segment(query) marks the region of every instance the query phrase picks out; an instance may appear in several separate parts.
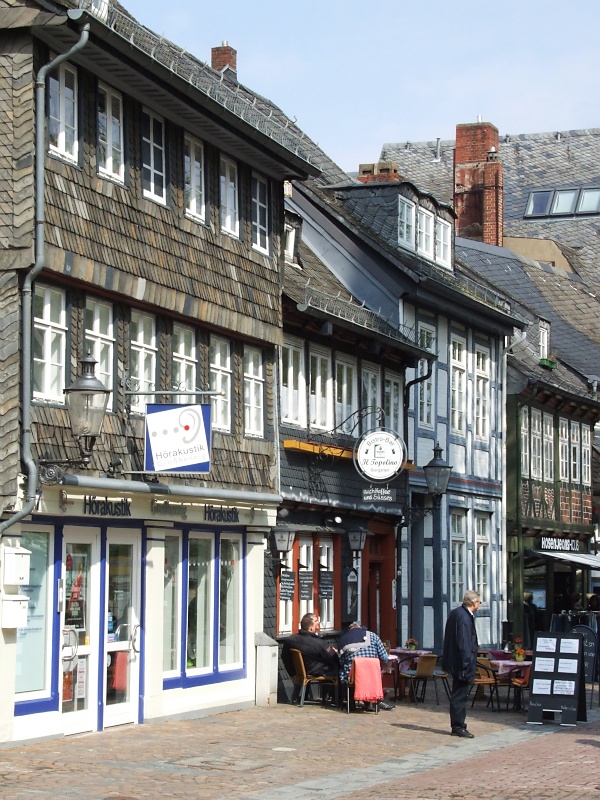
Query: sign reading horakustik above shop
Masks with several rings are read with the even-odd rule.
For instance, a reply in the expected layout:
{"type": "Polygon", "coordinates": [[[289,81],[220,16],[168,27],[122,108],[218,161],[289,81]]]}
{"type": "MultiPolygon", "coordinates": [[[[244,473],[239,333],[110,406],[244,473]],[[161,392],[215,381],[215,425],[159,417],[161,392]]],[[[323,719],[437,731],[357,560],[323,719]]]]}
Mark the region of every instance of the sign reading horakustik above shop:
{"type": "Polygon", "coordinates": [[[146,406],[144,472],[180,472],[207,473],[210,469],[210,418],[211,406],[207,404],[187,405],[163,404],[150,404],[146,406]]]}
{"type": "Polygon", "coordinates": [[[85,495],[83,498],[83,514],[87,515],[96,516],[125,517],[131,517],[131,499],[108,499],[107,497],[101,498],[85,495]]]}

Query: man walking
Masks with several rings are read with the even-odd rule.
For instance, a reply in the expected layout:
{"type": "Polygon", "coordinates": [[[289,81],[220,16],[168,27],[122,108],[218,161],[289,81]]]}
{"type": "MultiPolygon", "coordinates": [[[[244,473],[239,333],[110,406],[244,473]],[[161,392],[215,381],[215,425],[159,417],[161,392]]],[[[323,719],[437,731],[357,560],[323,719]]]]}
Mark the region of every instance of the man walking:
{"type": "Polygon", "coordinates": [[[474,616],[480,605],[480,597],[477,592],[469,590],[465,593],[462,605],[454,609],[449,615],[446,623],[443,650],[443,668],[453,677],[450,702],[451,735],[470,739],[475,737],[466,728],[466,703],[470,687],[475,679],[478,645],[474,616]]]}

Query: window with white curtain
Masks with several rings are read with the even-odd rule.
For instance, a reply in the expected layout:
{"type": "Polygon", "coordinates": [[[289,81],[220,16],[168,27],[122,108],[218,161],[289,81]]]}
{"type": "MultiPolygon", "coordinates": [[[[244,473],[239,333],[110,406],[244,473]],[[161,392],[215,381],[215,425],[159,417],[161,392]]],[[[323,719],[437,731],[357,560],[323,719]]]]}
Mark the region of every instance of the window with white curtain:
{"type": "Polygon", "coordinates": [[[357,435],[356,417],[355,413],[358,409],[356,384],[357,374],[356,360],[339,356],[336,360],[336,396],[335,411],[336,417],[335,422],[337,427],[345,433],[357,435]]]}
{"type": "Polygon", "coordinates": [[[121,94],[101,84],[98,89],[98,147],[97,152],[99,174],[121,183],[124,181],[124,153],[123,130],[123,104],[121,94]]]}
{"type": "Polygon", "coordinates": [[[475,353],[475,421],[475,434],[477,438],[483,439],[487,439],[489,435],[489,415],[490,393],[490,359],[488,350],[477,346],[475,353]]]}
{"type": "Polygon", "coordinates": [[[521,439],[520,443],[521,461],[521,477],[526,478],[530,478],[530,448],[529,425],[529,410],[527,407],[523,407],[520,414],[521,424],[521,439]]]}
{"type": "Polygon", "coordinates": [[[373,365],[368,365],[364,364],[362,368],[361,382],[362,386],[361,395],[361,405],[364,415],[362,418],[362,430],[365,431],[375,428],[379,426],[378,415],[380,407],[381,399],[380,383],[381,377],[379,368],[373,365]]]}
{"type": "Polygon", "coordinates": [[[32,378],[34,398],[54,401],[63,404],[64,400],[67,326],[66,313],[66,296],[64,291],[36,283],[33,296],[33,373],[32,378]]]}
{"type": "Polygon", "coordinates": [[[243,360],[244,400],[244,433],[249,436],[260,437],[264,436],[264,393],[265,385],[263,359],[262,351],[258,348],[245,345],[243,360]]]}
{"type": "Polygon", "coordinates": [[[304,345],[300,340],[286,340],[282,348],[280,376],[281,384],[280,391],[281,417],[284,423],[306,427],[306,397],[304,345]]]}
{"type": "MultiPolygon", "coordinates": [[[[135,392],[152,392],[155,388],[157,357],[158,350],[156,339],[156,322],[154,316],[133,310],[131,317],[131,357],[130,376],[135,392]]],[[[138,412],[144,412],[146,404],[154,402],[154,394],[131,396],[131,409],[138,412]]]]}
{"type": "Polygon", "coordinates": [[[466,344],[464,340],[453,335],[450,344],[451,393],[451,430],[455,433],[464,434],[466,431],[466,380],[467,358],[466,344]]]}
{"type": "Polygon", "coordinates": [[[201,221],[205,220],[205,185],[204,162],[204,149],[202,143],[187,134],[184,138],[184,194],[186,214],[201,221]]]}
{"type": "Polygon", "coordinates": [[[530,425],[531,449],[530,466],[532,479],[541,480],[542,476],[542,412],[538,409],[531,409],[530,425]]]}
{"type": "Polygon", "coordinates": [[[230,159],[222,156],[220,160],[220,213],[221,229],[231,235],[237,237],[239,236],[239,197],[238,174],[236,163],[230,159]]]}
{"type": "Polygon", "coordinates": [[[310,353],[309,407],[310,428],[322,430],[331,430],[333,426],[333,382],[330,351],[311,346],[310,353]]]}
{"type": "Polygon", "coordinates": [[[210,388],[212,392],[217,392],[217,395],[212,396],[212,409],[211,424],[214,429],[224,432],[231,432],[231,403],[232,381],[232,366],[231,345],[229,341],[221,337],[211,336],[209,351],[210,373],[210,388]]]}
{"type": "Polygon", "coordinates": [[[545,482],[550,483],[554,482],[554,422],[552,414],[544,413],[543,416],[543,478],[545,482]]]}
{"type": "Polygon", "coordinates": [[[562,481],[569,481],[570,473],[569,469],[570,463],[570,451],[569,428],[568,420],[564,418],[559,418],[559,457],[560,479],[562,481]]]}
{"type": "Polygon", "coordinates": [[[111,303],[96,300],[88,297],[86,298],[84,340],[84,352],[92,355],[96,361],[95,374],[107,388],[112,389],[113,385],[114,369],[115,336],[113,316],[113,307],[111,303]]]}
{"type": "MultiPolygon", "coordinates": [[[[174,388],[192,392],[197,386],[197,371],[198,365],[195,330],[189,326],[176,323],[173,325],[172,344],[173,353],[172,376],[174,388]]],[[[173,402],[183,404],[195,402],[195,398],[184,395],[174,397],[173,402]]]]}
{"type": "Polygon", "coordinates": [[[459,509],[453,509],[450,515],[451,547],[451,583],[450,590],[452,605],[458,605],[462,604],[465,591],[466,561],[466,515],[464,511],[459,509]]]}
{"type": "Polygon", "coordinates": [[[50,152],[72,162],[78,162],[78,113],[78,77],[76,69],[68,63],[61,63],[48,77],[48,139],[50,152]]]}

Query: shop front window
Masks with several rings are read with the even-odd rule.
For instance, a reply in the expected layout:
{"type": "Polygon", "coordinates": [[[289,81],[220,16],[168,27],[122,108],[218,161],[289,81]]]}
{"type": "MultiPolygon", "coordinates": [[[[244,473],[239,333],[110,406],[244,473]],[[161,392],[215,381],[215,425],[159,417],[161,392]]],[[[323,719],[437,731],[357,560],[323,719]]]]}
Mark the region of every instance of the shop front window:
{"type": "Polygon", "coordinates": [[[18,699],[25,699],[23,695],[27,694],[29,698],[45,696],[49,693],[49,626],[53,611],[50,607],[49,590],[50,552],[51,536],[49,532],[35,531],[23,531],[21,546],[30,551],[30,583],[21,587],[22,593],[29,597],[27,627],[17,629],[16,660],[16,693],[22,696],[18,699]]]}
{"type": "Polygon", "coordinates": [[[180,617],[179,613],[180,595],[180,536],[166,536],[165,541],[164,576],[163,617],[163,671],[167,673],[175,671],[179,663],[179,637],[180,617]]]}
{"type": "Polygon", "coordinates": [[[213,577],[213,545],[212,538],[204,537],[192,537],[189,542],[187,641],[187,668],[206,669],[210,668],[212,664],[212,615],[213,577]]]}
{"type": "Polygon", "coordinates": [[[227,536],[221,538],[220,559],[220,570],[219,633],[219,665],[228,667],[239,666],[242,660],[242,606],[241,539],[227,536]]]}

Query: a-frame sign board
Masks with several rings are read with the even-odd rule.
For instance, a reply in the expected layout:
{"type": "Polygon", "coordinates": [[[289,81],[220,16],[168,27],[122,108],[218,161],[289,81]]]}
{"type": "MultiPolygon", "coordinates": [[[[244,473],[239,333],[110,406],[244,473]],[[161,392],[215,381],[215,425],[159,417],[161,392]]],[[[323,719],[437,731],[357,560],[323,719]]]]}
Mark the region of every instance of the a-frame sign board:
{"type": "Polygon", "coordinates": [[[567,632],[561,633],[545,632],[536,634],[530,685],[528,723],[543,724],[545,712],[561,713],[560,724],[574,726],[579,721],[587,721],[583,653],[583,636],[579,633],[567,632]]]}

